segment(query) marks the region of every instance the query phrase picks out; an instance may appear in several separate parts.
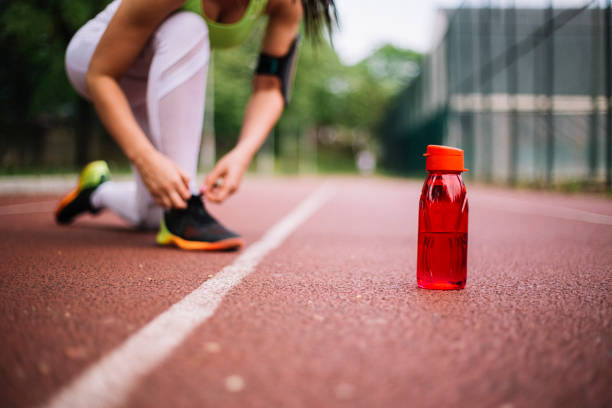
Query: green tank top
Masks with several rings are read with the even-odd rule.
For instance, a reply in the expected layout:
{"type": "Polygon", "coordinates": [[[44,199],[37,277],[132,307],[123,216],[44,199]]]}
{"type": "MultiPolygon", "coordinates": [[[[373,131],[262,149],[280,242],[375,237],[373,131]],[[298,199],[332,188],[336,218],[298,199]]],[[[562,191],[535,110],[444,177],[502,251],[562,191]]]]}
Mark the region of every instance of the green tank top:
{"type": "Polygon", "coordinates": [[[244,42],[250,35],[256,21],[264,13],[268,0],[250,0],[246,10],[243,16],[239,21],[229,24],[220,23],[210,20],[204,13],[202,9],[201,0],[187,0],[183,5],[182,10],[191,11],[202,16],[207,23],[211,48],[228,48],[236,46],[244,42]]]}

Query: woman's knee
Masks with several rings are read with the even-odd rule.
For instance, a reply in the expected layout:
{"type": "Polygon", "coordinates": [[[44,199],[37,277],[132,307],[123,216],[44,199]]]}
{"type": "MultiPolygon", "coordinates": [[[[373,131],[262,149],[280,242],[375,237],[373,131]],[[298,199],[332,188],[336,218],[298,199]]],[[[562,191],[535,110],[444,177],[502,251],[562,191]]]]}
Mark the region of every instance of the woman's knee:
{"type": "Polygon", "coordinates": [[[87,88],[85,82],[85,77],[93,54],[101,38],[120,3],[120,0],[116,0],[111,3],[101,12],[81,27],[74,35],[68,45],[65,55],[65,67],[68,78],[77,92],[88,99],[87,88]]]}
{"type": "Polygon", "coordinates": [[[153,49],[153,62],[151,66],[148,97],[159,100],[185,82],[194,75],[207,67],[210,56],[210,52],[207,26],[201,16],[191,12],[178,12],[167,18],[155,32],[151,45],[153,49]]]}
{"type": "Polygon", "coordinates": [[[154,42],[157,47],[163,51],[174,54],[179,57],[187,54],[196,48],[209,48],[208,33],[208,29],[206,24],[202,17],[192,12],[182,11],[173,14],[164,20],[154,34],[154,42]]]}
{"type": "Polygon", "coordinates": [[[95,31],[95,25],[90,22],[77,31],[69,43],[65,55],[65,66],[67,77],[74,88],[82,97],[89,98],[85,81],[88,68],[94,51],[97,45],[97,41],[92,32],[95,31]]]}

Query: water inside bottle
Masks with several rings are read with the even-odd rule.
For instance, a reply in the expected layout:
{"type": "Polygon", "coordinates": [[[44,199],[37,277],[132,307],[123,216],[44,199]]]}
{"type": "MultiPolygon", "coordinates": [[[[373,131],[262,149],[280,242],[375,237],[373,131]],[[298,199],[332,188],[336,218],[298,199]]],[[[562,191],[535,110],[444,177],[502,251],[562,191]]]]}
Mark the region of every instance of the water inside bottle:
{"type": "Polygon", "coordinates": [[[466,283],[467,256],[467,233],[463,232],[424,232],[419,234],[418,251],[419,258],[417,262],[418,266],[417,283],[419,287],[431,289],[460,289],[464,288],[466,283]]]}
{"type": "Polygon", "coordinates": [[[430,289],[463,289],[466,283],[467,269],[467,248],[468,206],[465,186],[459,173],[430,172],[424,184],[419,205],[419,230],[417,264],[417,283],[419,287],[430,289]]]}

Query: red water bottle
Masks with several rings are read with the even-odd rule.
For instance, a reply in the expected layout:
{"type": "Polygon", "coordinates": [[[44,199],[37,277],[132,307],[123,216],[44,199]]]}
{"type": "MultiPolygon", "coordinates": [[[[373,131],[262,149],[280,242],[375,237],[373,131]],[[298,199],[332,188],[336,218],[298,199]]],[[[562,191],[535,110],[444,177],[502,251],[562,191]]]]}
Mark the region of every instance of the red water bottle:
{"type": "Polygon", "coordinates": [[[463,289],[466,283],[467,269],[468,203],[465,186],[461,174],[464,170],[463,150],[446,146],[428,145],[426,155],[426,168],[428,175],[423,186],[419,206],[418,248],[417,265],[417,282],[419,287],[429,289],[463,289]]]}

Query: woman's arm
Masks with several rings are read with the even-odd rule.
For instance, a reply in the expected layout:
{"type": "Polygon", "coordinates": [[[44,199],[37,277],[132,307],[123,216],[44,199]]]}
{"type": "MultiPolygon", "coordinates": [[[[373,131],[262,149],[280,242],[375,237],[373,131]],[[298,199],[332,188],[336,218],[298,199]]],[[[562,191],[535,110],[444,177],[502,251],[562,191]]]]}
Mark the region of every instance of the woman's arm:
{"type": "Polygon", "coordinates": [[[155,149],[135,120],[126,97],[117,82],[129,68],[137,57],[156,28],[168,15],[181,6],[184,0],[123,0],[102,37],[93,55],[86,77],[86,82],[89,94],[104,125],[139,172],[146,186],[158,204],[167,208],[174,207],[184,208],[190,195],[189,186],[189,177],[174,163],[155,149]]]}
{"type": "MultiPolygon", "coordinates": [[[[207,175],[203,189],[206,199],[216,202],[222,202],[231,194],[236,191],[247,168],[253,157],[265,140],[272,128],[279,119],[284,107],[284,102],[281,89],[281,83],[279,77],[267,75],[255,75],[253,83],[253,91],[247,105],[239,138],[237,145],[217,163],[212,172],[207,175]],[[223,183],[217,184],[218,179],[223,179],[223,183]]],[[[270,12],[270,16],[261,51],[267,54],[280,57],[286,54],[297,35],[303,11],[301,1],[285,0],[279,0],[270,12]]]]}

